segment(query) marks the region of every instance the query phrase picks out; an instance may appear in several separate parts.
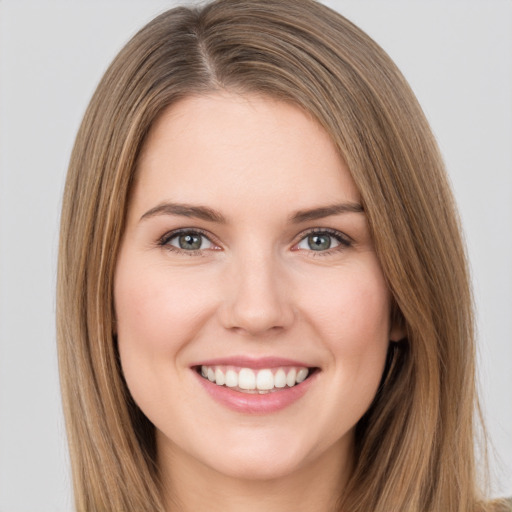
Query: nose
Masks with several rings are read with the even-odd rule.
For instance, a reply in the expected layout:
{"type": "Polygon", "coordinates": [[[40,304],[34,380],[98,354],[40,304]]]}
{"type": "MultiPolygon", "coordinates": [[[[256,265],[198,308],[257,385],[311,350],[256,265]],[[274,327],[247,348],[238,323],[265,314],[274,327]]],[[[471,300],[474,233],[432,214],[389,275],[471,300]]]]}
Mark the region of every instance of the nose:
{"type": "Polygon", "coordinates": [[[220,311],[221,320],[225,328],[255,337],[259,335],[279,332],[288,328],[294,320],[295,313],[290,294],[284,278],[284,271],[277,260],[270,255],[260,253],[241,256],[230,264],[225,276],[224,289],[225,293],[220,311]]]}

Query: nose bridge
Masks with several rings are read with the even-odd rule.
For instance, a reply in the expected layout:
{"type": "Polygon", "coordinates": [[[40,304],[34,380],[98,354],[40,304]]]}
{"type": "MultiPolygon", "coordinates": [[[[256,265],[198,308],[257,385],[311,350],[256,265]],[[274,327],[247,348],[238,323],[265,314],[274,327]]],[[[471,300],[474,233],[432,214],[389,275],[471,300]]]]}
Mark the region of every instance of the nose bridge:
{"type": "Polygon", "coordinates": [[[293,307],[288,298],[284,268],[279,258],[273,252],[271,248],[257,248],[253,246],[239,251],[232,259],[226,282],[227,286],[225,301],[225,325],[229,328],[239,329],[252,335],[285,328],[289,325],[293,317],[293,307]]]}

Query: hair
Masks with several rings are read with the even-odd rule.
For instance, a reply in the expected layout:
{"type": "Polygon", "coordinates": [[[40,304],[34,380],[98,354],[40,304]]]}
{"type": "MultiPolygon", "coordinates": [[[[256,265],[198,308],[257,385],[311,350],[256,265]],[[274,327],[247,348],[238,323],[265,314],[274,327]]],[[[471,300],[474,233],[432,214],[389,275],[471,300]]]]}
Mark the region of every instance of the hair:
{"type": "Polygon", "coordinates": [[[378,257],[393,298],[392,316],[405,327],[407,338],[391,346],[387,369],[373,403],[356,427],[355,467],[339,508],[345,512],[434,511],[464,512],[491,509],[481,499],[476,483],[474,445],[478,412],[475,386],[473,314],[467,266],[457,213],[436,142],[414,94],[390,58],[373,40],[341,15],[312,0],[219,0],[199,8],[175,8],[160,15],[138,32],[119,53],[98,85],[79,130],[71,158],[63,201],[58,274],[58,330],[59,362],[77,511],[137,510],[164,511],[156,459],[154,427],[133,402],[123,378],[114,334],[113,277],[138,158],[148,133],[158,116],[168,107],[186,97],[226,90],[243,94],[258,94],[291,103],[310,113],[329,134],[349,168],[361,196],[378,257]]]}

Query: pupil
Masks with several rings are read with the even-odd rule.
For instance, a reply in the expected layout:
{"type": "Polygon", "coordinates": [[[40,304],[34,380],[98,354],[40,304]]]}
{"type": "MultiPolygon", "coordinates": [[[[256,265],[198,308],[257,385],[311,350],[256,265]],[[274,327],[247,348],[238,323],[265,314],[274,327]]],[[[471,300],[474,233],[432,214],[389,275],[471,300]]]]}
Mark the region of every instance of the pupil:
{"type": "Polygon", "coordinates": [[[308,244],[311,249],[317,251],[322,250],[326,250],[330,248],[331,244],[330,235],[321,235],[315,234],[308,237],[308,244]]]}
{"type": "Polygon", "coordinates": [[[201,245],[201,236],[192,234],[186,234],[179,237],[179,244],[181,249],[190,250],[196,250],[200,249],[201,245]]]}

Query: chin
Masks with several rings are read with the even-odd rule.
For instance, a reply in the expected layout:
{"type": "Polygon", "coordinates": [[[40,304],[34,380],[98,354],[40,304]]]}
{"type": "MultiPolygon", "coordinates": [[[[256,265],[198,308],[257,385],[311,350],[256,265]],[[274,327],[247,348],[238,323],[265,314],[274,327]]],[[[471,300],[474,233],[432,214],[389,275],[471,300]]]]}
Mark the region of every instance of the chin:
{"type": "Polygon", "coordinates": [[[203,451],[203,462],[217,472],[232,478],[247,480],[267,480],[280,479],[299,471],[320,454],[304,448],[308,446],[314,447],[316,443],[309,442],[297,433],[291,433],[287,431],[286,435],[264,429],[259,432],[245,433],[239,436],[235,435],[228,437],[229,441],[218,444],[222,449],[213,451],[203,451]]]}
{"type": "Polygon", "coordinates": [[[300,470],[304,462],[297,458],[281,451],[269,456],[267,453],[250,455],[245,454],[228,456],[221,462],[209,467],[217,472],[227,477],[240,480],[265,481],[282,479],[300,470]]]}

